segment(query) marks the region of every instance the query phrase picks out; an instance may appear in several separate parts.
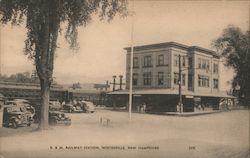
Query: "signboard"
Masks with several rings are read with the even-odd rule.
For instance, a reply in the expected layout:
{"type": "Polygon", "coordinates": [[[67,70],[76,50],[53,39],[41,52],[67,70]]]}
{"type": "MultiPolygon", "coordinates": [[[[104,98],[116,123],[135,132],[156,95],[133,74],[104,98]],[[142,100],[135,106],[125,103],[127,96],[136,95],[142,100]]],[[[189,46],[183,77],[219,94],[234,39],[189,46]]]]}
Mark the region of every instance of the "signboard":
{"type": "Polygon", "coordinates": [[[201,98],[199,97],[194,97],[194,102],[200,102],[201,100],[201,98]]]}
{"type": "Polygon", "coordinates": [[[188,96],[184,96],[187,98],[194,98],[194,96],[186,95],[188,96]]]}

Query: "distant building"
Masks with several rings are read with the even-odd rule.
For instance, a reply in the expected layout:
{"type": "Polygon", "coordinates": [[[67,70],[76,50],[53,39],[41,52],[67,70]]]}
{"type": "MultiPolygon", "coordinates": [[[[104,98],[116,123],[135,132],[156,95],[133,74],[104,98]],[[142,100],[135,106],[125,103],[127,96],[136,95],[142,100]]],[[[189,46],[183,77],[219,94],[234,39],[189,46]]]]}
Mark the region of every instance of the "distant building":
{"type": "MultiPolygon", "coordinates": [[[[181,82],[182,89],[181,89],[183,96],[184,111],[193,111],[195,106],[194,100],[202,102],[208,106],[215,106],[222,97],[231,97],[220,92],[220,84],[219,86],[220,79],[219,68],[220,57],[216,52],[197,46],[188,46],[174,42],[167,42],[165,43],[161,43],[134,47],[133,64],[133,86],[134,102],[135,106],[143,102],[147,102],[153,109],[158,107],[162,110],[171,111],[177,111],[176,106],[178,103],[179,73],[181,69],[181,82]],[[179,57],[180,55],[181,67],[179,70],[179,57]]],[[[127,53],[126,58],[126,88],[127,90],[110,93],[115,101],[118,96],[126,105],[128,100],[127,98],[130,80],[130,69],[131,47],[125,48],[127,53]]]]}

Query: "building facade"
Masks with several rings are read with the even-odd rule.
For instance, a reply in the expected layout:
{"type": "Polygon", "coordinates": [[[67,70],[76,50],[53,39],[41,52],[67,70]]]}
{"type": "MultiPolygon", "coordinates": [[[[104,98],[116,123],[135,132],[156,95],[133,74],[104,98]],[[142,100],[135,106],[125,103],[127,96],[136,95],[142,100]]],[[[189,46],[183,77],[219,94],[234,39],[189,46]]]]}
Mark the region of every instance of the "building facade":
{"type": "MultiPolygon", "coordinates": [[[[219,86],[220,78],[220,55],[213,51],[196,46],[189,46],[173,42],[165,42],[167,43],[150,44],[152,45],[135,46],[133,50],[133,74],[132,78],[133,88],[133,99],[134,109],[141,104],[145,102],[148,106],[148,109],[152,110],[169,111],[177,111],[180,98],[180,92],[181,90],[184,111],[194,111],[197,106],[202,106],[204,111],[204,107],[215,109],[219,109],[221,99],[224,98],[233,98],[232,97],[222,93],[219,86]],[[181,84],[181,89],[179,92],[179,87],[181,84]]],[[[125,48],[126,52],[126,90],[112,92],[110,95],[113,100],[113,104],[116,106],[123,105],[128,106],[128,96],[130,83],[131,53],[131,48],[125,48]]]]}
{"type": "MultiPolygon", "coordinates": [[[[219,64],[220,56],[213,51],[205,49],[200,47],[194,46],[190,47],[185,45],[173,42],[168,42],[166,43],[156,44],[152,45],[138,46],[134,48],[133,63],[133,89],[144,89],[161,88],[178,89],[179,83],[179,54],[181,57],[181,78],[182,90],[186,91],[201,92],[213,93],[214,91],[219,92],[219,64]]],[[[127,52],[126,67],[126,88],[129,89],[130,69],[130,62],[131,48],[124,48],[127,52]]]]}

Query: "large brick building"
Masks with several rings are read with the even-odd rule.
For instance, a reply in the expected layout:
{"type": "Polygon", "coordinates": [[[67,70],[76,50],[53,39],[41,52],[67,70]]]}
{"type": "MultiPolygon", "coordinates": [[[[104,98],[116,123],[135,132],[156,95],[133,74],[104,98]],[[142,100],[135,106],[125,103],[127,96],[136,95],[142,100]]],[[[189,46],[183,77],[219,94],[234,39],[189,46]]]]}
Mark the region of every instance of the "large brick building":
{"type": "MultiPolygon", "coordinates": [[[[167,42],[165,43],[161,43],[134,47],[133,64],[133,86],[134,104],[136,105],[145,102],[153,108],[158,107],[162,110],[172,111],[176,111],[176,105],[178,104],[179,72],[181,72],[181,82],[183,98],[184,110],[189,111],[193,111],[195,105],[194,100],[198,100],[201,101],[208,106],[213,106],[214,110],[218,105],[221,98],[230,98],[230,96],[221,93],[219,84],[220,80],[219,68],[220,56],[214,51],[196,46],[189,46],[173,42],[167,42]],[[179,65],[179,61],[182,63],[179,65]]],[[[127,90],[122,91],[118,91],[111,93],[114,100],[122,100],[126,105],[128,100],[128,94],[130,74],[130,70],[131,48],[125,48],[127,54],[126,57],[126,86],[127,90]]],[[[122,104],[120,102],[113,104],[122,104]]]]}
{"type": "MultiPolygon", "coordinates": [[[[216,54],[216,52],[199,47],[195,46],[189,47],[185,45],[172,42],[166,42],[168,43],[152,44],[154,45],[137,46],[134,48],[133,67],[133,89],[162,88],[170,88],[174,89],[178,88],[179,60],[179,55],[181,55],[182,89],[195,92],[202,92],[213,93],[214,91],[219,92],[219,60],[220,56],[216,54]]],[[[127,88],[129,88],[130,68],[130,62],[131,48],[125,48],[127,51],[126,82],[127,88]]]]}

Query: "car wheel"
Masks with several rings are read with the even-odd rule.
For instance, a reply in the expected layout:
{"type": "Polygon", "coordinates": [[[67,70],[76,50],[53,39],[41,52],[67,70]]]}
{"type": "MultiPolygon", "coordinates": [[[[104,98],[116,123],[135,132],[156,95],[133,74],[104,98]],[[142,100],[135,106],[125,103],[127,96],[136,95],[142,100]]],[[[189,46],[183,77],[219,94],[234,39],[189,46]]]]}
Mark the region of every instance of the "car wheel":
{"type": "Polygon", "coordinates": [[[71,124],[71,122],[67,123],[65,123],[65,125],[70,126],[71,124]]]}
{"type": "Polygon", "coordinates": [[[54,119],[52,119],[50,123],[50,125],[56,125],[56,120],[54,119]]]}
{"type": "Polygon", "coordinates": [[[31,123],[28,123],[27,126],[31,126],[31,123]]]}

